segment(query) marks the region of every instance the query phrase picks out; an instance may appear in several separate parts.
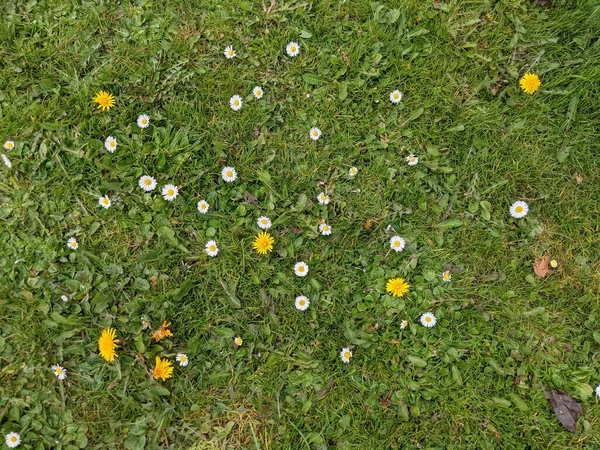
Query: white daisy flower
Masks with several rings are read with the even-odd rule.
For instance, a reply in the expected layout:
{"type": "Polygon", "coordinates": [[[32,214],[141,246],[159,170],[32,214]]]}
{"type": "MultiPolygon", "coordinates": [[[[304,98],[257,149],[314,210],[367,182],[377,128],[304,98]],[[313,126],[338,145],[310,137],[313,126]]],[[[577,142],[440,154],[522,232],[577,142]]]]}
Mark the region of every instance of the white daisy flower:
{"type": "Polygon", "coordinates": [[[178,195],[178,187],[172,184],[168,184],[163,187],[161,194],[166,201],[171,201],[175,199],[178,195]]]}
{"type": "Polygon", "coordinates": [[[254,87],[253,91],[252,91],[255,98],[258,99],[262,98],[263,94],[264,96],[264,92],[263,89],[259,86],[255,86],[257,87],[254,87]]]}
{"type": "Polygon", "coordinates": [[[197,204],[197,208],[200,213],[202,214],[206,214],[208,212],[209,208],[209,204],[204,200],[200,200],[197,204]]]}
{"type": "Polygon", "coordinates": [[[442,274],[442,279],[444,282],[448,282],[451,281],[451,275],[449,271],[444,271],[442,274]]]}
{"type": "Polygon", "coordinates": [[[394,251],[399,252],[403,251],[405,247],[405,240],[401,237],[396,235],[391,237],[389,243],[390,241],[390,246],[394,251]]]}
{"type": "Polygon", "coordinates": [[[3,144],[4,149],[8,150],[12,150],[14,147],[15,146],[14,141],[8,140],[3,144]]]}
{"type": "Polygon", "coordinates": [[[148,115],[142,114],[143,115],[139,115],[137,119],[137,123],[138,127],[143,129],[148,127],[150,123],[150,119],[148,115]]]}
{"type": "Polygon", "coordinates": [[[99,205],[106,209],[108,209],[111,205],[111,200],[107,197],[109,196],[101,196],[98,201],[99,205]]]}
{"type": "Polygon", "coordinates": [[[558,266],[558,261],[555,259],[553,259],[549,261],[549,264],[552,269],[556,269],[558,266]]]}
{"type": "Polygon", "coordinates": [[[242,346],[243,342],[243,340],[242,338],[238,336],[239,337],[235,337],[233,343],[234,341],[235,346],[239,347],[242,346]]]}
{"type": "Polygon", "coordinates": [[[227,46],[224,51],[224,54],[227,59],[231,59],[235,57],[236,56],[236,52],[233,48],[232,46],[227,46]]]}
{"type": "Polygon", "coordinates": [[[5,439],[6,445],[10,448],[15,448],[19,446],[21,442],[21,438],[19,434],[15,432],[11,432],[6,435],[5,434],[5,439]]]}
{"type": "Polygon", "coordinates": [[[408,321],[406,320],[402,320],[400,326],[401,329],[405,329],[408,325],[408,321]]]}
{"type": "Polygon", "coordinates": [[[78,243],[75,237],[68,238],[67,245],[70,249],[75,250],[78,248],[78,243]]]}
{"type": "Polygon", "coordinates": [[[264,216],[260,216],[257,221],[257,224],[259,228],[266,230],[268,229],[272,226],[272,222],[271,221],[268,217],[264,216]]]}
{"type": "Polygon", "coordinates": [[[60,299],[64,302],[67,302],[69,299],[70,298],[66,295],[61,295],[60,299]]]}
{"type": "Polygon", "coordinates": [[[302,261],[297,263],[294,266],[294,271],[297,276],[302,277],[306,276],[308,274],[309,268],[307,264],[302,261]]]}
{"type": "Polygon", "coordinates": [[[330,199],[328,195],[327,195],[323,192],[321,192],[318,196],[318,202],[323,205],[327,205],[329,203],[330,199]]]}
{"type": "Polygon", "coordinates": [[[414,166],[418,164],[419,158],[412,154],[411,154],[405,158],[405,159],[409,166],[414,166]]]}
{"type": "Polygon", "coordinates": [[[420,320],[423,326],[430,328],[436,325],[437,321],[436,316],[432,313],[428,312],[421,315],[420,320]]]}
{"type": "Polygon", "coordinates": [[[320,129],[316,127],[314,127],[310,129],[309,134],[310,138],[315,141],[319,139],[322,133],[320,129]]]}
{"type": "Polygon", "coordinates": [[[1,154],[1,157],[4,163],[8,168],[12,168],[12,164],[10,160],[5,154],[1,154]]]}
{"type": "Polygon", "coordinates": [[[298,310],[303,311],[304,311],[309,307],[310,303],[309,299],[305,296],[301,295],[295,298],[295,306],[298,310]]]}
{"type": "Polygon", "coordinates": [[[229,102],[232,109],[236,111],[242,108],[242,99],[239,95],[235,95],[231,97],[229,102]]]}
{"type": "Polygon", "coordinates": [[[205,247],[205,251],[208,256],[213,257],[217,256],[219,250],[214,240],[211,240],[206,243],[205,247]]]}
{"type": "Polygon", "coordinates": [[[144,191],[149,192],[155,189],[157,185],[156,181],[152,176],[144,175],[145,176],[141,176],[138,182],[139,187],[144,190],[144,191]]]}
{"type": "Polygon", "coordinates": [[[595,393],[598,398],[600,398],[600,385],[598,385],[595,390],[595,393]]]}
{"type": "Polygon", "coordinates": [[[222,170],[222,177],[225,182],[232,182],[236,180],[237,178],[237,173],[234,167],[224,167],[222,170]]]}
{"type": "Polygon", "coordinates": [[[67,376],[67,370],[61,366],[57,364],[51,366],[51,368],[55,376],[60,380],[64,380],[67,376]]]}
{"type": "Polygon", "coordinates": [[[107,150],[111,153],[114,153],[115,151],[117,146],[117,142],[115,138],[111,136],[107,137],[104,144],[106,149],[107,150]]]}
{"type": "Polygon", "coordinates": [[[179,361],[179,365],[184,367],[188,365],[189,361],[189,359],[187,355],[183,353],[178,353],[175,358],[178,363],[179,361]]]}
{"type": "Polygon", "coordinates": [[[358,173],[358,169],[355,167],[351,167],[349,170],[349,176],[352,177],[356,176],[358,173]]]}
{"type": "Polygon", "coordinates": [[[300,45],[297,43],[292,41],[286,46],[286,50],[287,54],[291,57],[293,57],[299,54],[300,50],[300,45]]]}
{"type": "Polygon", "coordinates": [[[323,223],[319,225],[319,230],[321,234],[326,236],[331,235],[331,231],[332,231],[330,226],[324,223],[323,223]]]}
{"type": "Polygon", "coordinates": [[[390,93],[390,101],[395,104],[399,103],[402,99],[403,95],[401,91],[397,90],[395,90],[390,93]]]}
{"type": "Polygon", "coordinates": [[[343,362],[345,363],[349,363],[353,355],[349,348],[343,348],[340,353],[340,356],[343,362]]]}
{"type": "Polygon", "coordinates": [[[528,212],[529,208],[528,204],[526,202],[522,201],[515,201],[510,207],[510,215],[515,218],[522,218],[526,216],[528,212]]]}

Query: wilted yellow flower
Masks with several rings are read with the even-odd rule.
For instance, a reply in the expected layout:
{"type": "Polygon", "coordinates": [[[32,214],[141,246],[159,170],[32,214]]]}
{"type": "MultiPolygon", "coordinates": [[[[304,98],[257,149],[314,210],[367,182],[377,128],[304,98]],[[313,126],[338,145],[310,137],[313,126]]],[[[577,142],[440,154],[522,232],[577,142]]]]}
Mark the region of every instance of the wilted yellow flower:
{"type": "Polygon", "coordinates": [[[393,295],[393,296],[400,297],[404,296],[409,290],[410,285],[402,278],[396,278],[388,280],[386,287],[387,292],[393,295]]]}
{"type": "Polygon", "coordinates": [[[115,350],[117,345],[116,332],[113,328],[104,328],[98,341],[99,350],[101,357],[110,362],[114,360],[117,355],[115,350]]]}
{"type": "Polygon", "coordinates": [[[173,370],[173,366],[171,362],[166,359],[162,359],[157,356],[155,360],[155,366],[153,370],[152,375],[154,379],[161,379],[165,381],[172,377],[173,370]]]}
{"type": "Polygon", "coordinates": [[[93,99],[98,105],[98,109],[108,110],[116,104],[115,99],[113,95],[105,91],[99,91],[93,99]]]}
{"type": "Polygon", "coordinates": [[[172,333],[168,328],[171,324],[172,323],[168,322],[165,321],[158,330],[154,331],[152,334],[152,338],[156,340],[157,342],[166,337],[170,337],[174,335],[172,333]]]}
{"type": "Polygon", "coordinates": [[[528,94],[532,94],[536,92],[539,88],[541,86],[541,82],[537,74],[530,73],[526,73],[521,79],[519,83],[521,88],[524,92],[528,94]]]}
{"type": "Polygon", "coordinates": [[[253,242],[253,247],[259,254],[263,255],[269,252],[273,249],[274,238],[270,234],[265,232],[260,232],[253,242]]]}

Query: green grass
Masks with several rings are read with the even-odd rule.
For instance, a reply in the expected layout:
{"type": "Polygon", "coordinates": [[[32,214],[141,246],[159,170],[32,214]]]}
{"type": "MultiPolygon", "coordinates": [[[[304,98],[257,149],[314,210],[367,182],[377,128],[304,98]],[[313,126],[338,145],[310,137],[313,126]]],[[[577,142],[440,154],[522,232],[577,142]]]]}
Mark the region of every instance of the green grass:
{"type": "Polygon", "coordinates": [[[21,432],[24,449],[385,449],[600,448],[599,410],[593,390],[599,383],[600,156],[600,10],[594,2],[556,1],[544,7],[526,0],[432,2],[410,0],[372,4],[366,1],[190,1],[90,2],[43,0],[4,5],[0,36],[0,139],[15,140],[11,169],[1,166],[0,188],[0,432],[21,432]],[[585,406],[574,435],[560,425],[543,393],[548,387],[565,390],[585,406]],[[156,355],[170,358],[184,350],[192,361],[166,382],[154,382],[148,375],[156,355]],[[260,258],[250,248],[259,214],[273,218],[274,253],[260,258]],[[173,203],[138,189],[136,180],[145,173],[183,188],[173,203]],[[116,363],[106,363],[97,354],[97,337],[105,326],[115,327],[121,342],[116,363]],[[560,268],[541,281],[533,276],[532,261],[546,253],[558,259],[560,268]],[[385,294],[385,280],[401,275],[411,283],[411,293],[399,301],[385,294]],[[521,93],[517,79],[530,70],[540,75],[543,87],[533,97],[521,93]],[[96,112],[90,98],[101,88],[115,94],[118,105],[109,112],[96,112]],[[175,336],[154,344],[141,319],[155,329],[167,319],[175,336]],[[518,222],[508,216],[509,205],[519,198],[530,203],[530,215],[518,222]],[[391,254],[386,244],[393,230],[407,239],[405,252],[391,254]],[[234,165],[240,178],[225,185],[219,176],[223,165],[234,165]],[[417,318],[427,310],[439,317],[436,328],[423,329],[417,318]],[[311,266],[306,279],[294,277],[292,266],[301,259],[311,266]],[[216,259],[202,252],[207,239],[215,238],[221,251],[216,259]],[[57,362],[69,370],[69,378],[59,383],[49,369],[57,362]],[[307,294],[312,304],[304,314],[294,309],[293,299],[307,294]],[[294,59],[284,54],[286,43],[300,41],[302,53],[294,59]],[[227,100],[236,93],[245,98],[242,111],[231,111],[227,100]],[[104,150],[103,140],[110,134],[120,142],[114,155],[104,150]],[[406,94],[401,105],[391,105],[387,96],[396,87],[406,94]],[[134,121],[142,113],[150,114],[152,126],[141,132],[134,121]],[[355,354],[350,364],[342,364],[338,352],[348,345],[355,354]],[[317,236],[321,218],[334,227],[331,237],[317,236]],[[198,214],[195,203],[204,197],[212,207],[206,216],[198,214]],[[332,196],[330,205],[319,206],[315,196],[326,189],[332,196]],[[411,152],[420,156],[419,165],[409,168],[403,159],[411,152]],[[312,125],[324,131],[317,143],[307,139],[312,125]],[[444,266],[455,270],[451,283],[440,282],[444,266]],[[96,202],[106,193],[114,205],[105,211],[96,202]],[[64,243],[75,235],[81,248],[71,253],[64,243]],[[238,57],[226,61],[222,50],[231,43],[238,57]],[[266,91],[260,102],[250,96],[256,84],[266,91]],[[235,334],[245,338],[241,349],[231,347],[235,334]],[[347,175],[350,166],[360,168],[356,179],[347,175]]]}

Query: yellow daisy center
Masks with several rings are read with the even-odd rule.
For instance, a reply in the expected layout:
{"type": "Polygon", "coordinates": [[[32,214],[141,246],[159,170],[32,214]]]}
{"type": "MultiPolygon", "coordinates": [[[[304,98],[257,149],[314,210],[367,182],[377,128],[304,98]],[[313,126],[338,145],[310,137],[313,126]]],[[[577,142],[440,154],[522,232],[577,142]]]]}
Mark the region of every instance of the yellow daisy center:
{"type": "Polygon", "coordinates": [[[449,280],[450,276],[448,273],[444,273],[443,276],[443,278],[447,280],[448,278],[449,280]]]}
{"type": "Polygon", "coordinates": [[[237,106],[239,105],[239,100],[235,99],[234,101],[234,105],[237,106]]]}
{"type": "Polygon", "coordinates": [[[344,352],[344,358],[346,359],[350,359],[351,357],[351,356],[350,352],[344,352]]]}
{"type": "Polygon", "coordinates": [[[517,206],[515,209],[516,212],[519,213],[523,212],[523,207],[521,206],[517,206]]]}
{"type": "Polygon", "coordinates": [[[13,436],[10,437],[10,440],[12,443],[16,443],[17,441],[17,437],[13,435],[13,436]]]}
{"type": "Polygon", "coordinates": [[[209,249],[212,253],[213,252],[216,250],[216,246],[212,245],[209,247],[209,249]]]}
{"type": "Polygon", "coordinates": [[[238,346],[241,345],[242,345],[243,341],[241,338],[237,338],[236,337],[235,342],[238,346]]]}
{"type": "Polygon", "coordinates": [[[141,121],[141,123],[145,125],[147,123],[147,119],[143,118],[141,121]]]}
{"type": "Polygon", "coordinates": [[[12,149],[13,145],[11,142],[7,142],[9,143],[6,143],[6,148],[10,149],[11,147],[12,149]]]}
{"type": "Polygon", "coordinates": [[[145,181],[144,179],[144,184],[148,186],[151,185],[152,181],[150,179],[146,179],[145,181]]]}
{"type": "Polygon", "coordinates": [[[63,371],[61,368],[57,368],[56,370],[56,374],[59,375],[60,375],[64,372],[63,371]]]}
{"type": "Polygon", "coordinates": [[[399,98],[399,94],[398,93],[394,93],[394,99],[398,99],[399,98]]]}
{"type": "Polygon", "coordinates": [[[299,266],[298,269],[299,272],[303,272],[304,270],[304,266],[299,266]]]}
{"type": "Polygon", "coordinates": [[[398,247],[400,246],[400,241],[395,241],[394,244],[397,248],[398,247]]]}
{"type": "Polygon", "coordinates": [[[328,231],[329,229],[329,227],[328,226],[324,226],[323,229],[323,231],[328,231]]]}
{"type": "Polygon", "coordinates": [[[262,95],[262,91],[260,89],[256,91],[256,95],[260,96],[262,95]]]}
{"type": "Polygon", "coordinates": [[[300,301],[299,299],[299,304],[300,306],[304,306],[306,304],[305,300],[301,299],[300,301]]]}
{"type": "Polygon", "coordinates": [[[232,171],[227,171],[226,174],[227,177],[233,177],[233,175],[232,171]]]}
{"type": "Polygon", "coordinates": [[[173,196],[174,195],[174,191],[173,189],[169,189],[167,192],[167,193],[169,196],[173,196]]]}
{"type": "Polygon", "coordinates": [[[296,51],[296,46],[291,46],[290,49],[293,53],[294,52],[296,51]]]}
{"type": "Polygon", "coordinates": [[[106,197],[105,199],[104,197],[103,202],[105,205],[109,203],[109,201],[106,197]]]}
{"type": "Polygon", "coordinates": [[[430,322],[432,321],[432,318],[428,316],[426,318],[425,316],[425,321],[429,323],[430,322]]]}
{"type": "Polygon", "coordinates": [[[325,195],[322,195],[321,198],[324,202],[327,198],[325,195]]]}

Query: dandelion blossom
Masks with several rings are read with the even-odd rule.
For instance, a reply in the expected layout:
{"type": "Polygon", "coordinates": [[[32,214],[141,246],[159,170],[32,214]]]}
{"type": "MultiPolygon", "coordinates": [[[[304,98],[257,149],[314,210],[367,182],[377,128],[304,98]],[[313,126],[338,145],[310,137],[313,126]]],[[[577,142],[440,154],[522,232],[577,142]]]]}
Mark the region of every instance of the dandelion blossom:
{"type": "Polygon", "coordinates": [[[8,140],[3,144],[4,149],[8,150],[12,150],[14,147],[15,146],[14,141],[8,140]]]}
{"type": "Polygon", "coordinates": [[[215,241],[214,240],[210,240],[206,243],[205,248],[205,252],[208,256],[213,257],[217,256],[219,250],[215,241]]]}
{"type": "Polygon", "coordinates": [[[294,271],[297,276],[302,277],[306,276],[308,274],[309,268],[307,264],[302,261],[297,263],[294,266],[294,271]]]}
{"type": "Polygon", "coordinates": [[[68,238],[67,245],[70,249],[75,250],[78,248],[78,243],[75,237],[68,238]]]}
{"type": "Polygon", "coordinates": [[[405,329],[408,325],[408,321],[406,320],[402,320],[400,326],[401,329],[405,329]]]}
{"type": "Polygon", "coordinates": [[[178,353],[175,358],[179,365],[184,367],[188,365],[189,361],[189,359],[187,355],[183,353],[178,353]]]}
{"type": "Polygon", "coordinates": [[[111,136],[110,136],[106,138],[104,145],[106,149],[107,150],[111,153],[114,153],[116,149],[117,145],[117,142],[115,138],[111,136]]]}
{"type": "Polygon", "coordinates": [[[109,196],[103,196],[99,198],[98,202],[100,206],[106,209],[108,209],[111,205],[111,200],[107,197],[109,196]]]}
{"type": "Polygon", "coordinates": [[[324,223],[323,223],[319,225],[319,230],[321,234],[326,236],[331,235],[331,227],[328,225],[324,223]]]}
{"type": "Polygon", "coordinates": [[[160,327],[160,328],[152,332],[152,338],[157,342],[167,337],[172,337],[173,333],[169,330],[170,322],[163,321],[163,322],[160,327]]]}
{"type": "Polygon", "coordinates": [[[224,167],[221,174],[224,181],[227,182],[232,182],[236,180],[237,178],[237,173],[234,167],[224,167]]]}
{"type": "Polygon", "coordinates": [[[528,72],[520,79],[519,83],[521,88],[525,93],[530,94],[534,94],[538,90],[541,85],[540,77],[536,74],[528,72]]]}
{"type": "Polygon", "coordinates": [[[2,157],[3,162],[8,168],[12,168],[12,164],[10,160],[5,154],[1,154],[1,159],[2,157]]]}
{"type": "Polygon", "coordinates": [[[314,127],[310,129],[309,134],[310,138],[315,141],[319,139],[322,133],[320,129],[316,127],[314,127]]]}
{"type": "Polygon", "coordinates": [[[349,170],[349,176],[352,177],[356,176],[358,173],[358,169],[355,167],[351,167],[349,170]]]}
{"type": "Polygon", "coordinates": [[[162,192],[161,192],[164,199],[169,202],[174,200],[178,195],[178,187],[174,185],[170,184],[168,184],[163,187],[162,192]]]}
{"type": "Polygon", "coordinates": [[[61,366],[57,364],[51,366],[51,368],[53,372],[56,377],[57,378],[62,381],[63,380],[67,377],[67,370],[61,366]]]}
{"type": "Polygon", "coordinates": [[[144,115],[139,115],[137,119],[137,123],[138,127],[144,129],[148,127],[150,123],[150,119],[148,115],[142,114],[144,115]]]}
{"type": "Polygon", "coordinates": [[[235,95],[231,97],[229,103],[230,103],[230,107],[235,111],[241,109],[242,105],[243,102],[241,97],[239,95],[235,95]]]}
{"type": "Polygon", "coordinates": [[[414,166],[418,164],[419,158],[414,155],[415,154],[410,154],[410,155],[406,157],[406,161],[409,166],[414,166]]]}
{"type": "Polygon", "coordinates": [[[410,285],[402,278],[394,278],[387,281],[386,288],[387,292],[397,297],[403,297],[409,291],[410,285]]]}
{"type": "Polygon", "coordinates": [[[115,351],[117,344],[116,333],[115,329],[111,328],[104,328],[98,340],[98,346],[101,357],[110,362],[114,361],[115,357],[117,356],[115,351]]]}
{"type": "Polygon", "coordinates": [[[253,242],[253,247],[259,255],[264,255],[271,251],[272,251],[273,247],[274,239],[270,234],[265,232],[261,232],[256,237],[253,242]]]}
{"type": "Polygon", "coordinates": [[[21,443],[21,438],[19,434],[15,432],[11,432],[5,435],[5,439],[6,445],[10,448],[14,448],[18,447],[21,443]]]}
{"type": "Polygon", "coordinates": [[[390,102],[394,104],[395,104],[399,103],[402,99],[403,95],[401,91],[397,90],[395,90],[390,93],[390,102]]]}
{"type": "Polygon", "coordinates": [[[298,43],[292,41],[286,46],[286,50],[287,54],[291,57],[298,55],[300,51],[300,47],[298,43]]]}
{"type": "Polygon", "coordinates": [[[254,87],[253,91],[252,91],[255,98],[258,99],[262,98],[263,94],[264,96],[264,92],[263,89],[259,86],[255,86],[257,87],[254,87]]]}
{"type": "Polygon", "coordinates": [[[241,347],[243,343],[243,339],[242,338],[238,336],[239,337],[235,337],[233,341],[234,347],[241,347]]]}
{"type": "Polygon", "coordinates": [[[148,175],[145,175],[139,178],[138,184],[140,188],[147,192],[149,192],[155,189],[157,185],[156,181],[153,177],[148,175]]]}
{"type": "Polygon", "coordinates": [[[208,212],[209,208],[209,204],[204,200],[200,200],[197,204],[197,208],[200,213],[202,214],[206,214],[208,212]]]}
{"type": "Polygon", "coordinates": [[[353,355],[349,348],[343,348],[340,353],[340,357],[344,363],[349,363],[353,355]]]}
{"type": "Polygon", "coordinates": [[[448,282],[451,281],[451,275],[449,271],[444,271],[442,274],[442,279],[444,282],[448,282]]]}
{"type": "Polygon", "coordinates": [[[392,236],[389,241],[391,249],[397,252],[402,252],[405,247],[405,241],[402,237],[398,236],[392,236]]]}
{"type": "Polygon", "coordinates": [[[260,216],[257,221],[257,224],[259,228],[266,230],[268,229],[272,226],[272,222],[271,221],[268,217],[264,216],[260,216]]]}
{"type": "Polygon", "coordinates": [[[528,214],[529,207],[527,203],[523,201],[515,201],[510,207],[510,215],[515,218],[519,219],[524,217],[528,214]]]}
{"type": "Polygon", "coordinates": [[[102,109],[104,111],[108,110],[116,104],[115,97],[111,94],[105,91],[99,91],[96,95],[92,100],[98,104],[98,109],[102,109]]]}
{"type": "Polygon", "coordinates": [[[327,205],[329,203],[330,199],[328,195],[327,195],[323,192],[321,192],[318,196],[318,202],[323,205],[327,205]]]}
{"type": "Polygon", "coordinates": [[[173,376],[172,375],[174,369],[172,364],[169,360],[165,359],[161,359],[158,355],[155,359],[155,366],[152,372],[153,379],[161,379],[165,381],[173,376]]]}
{"type": "Polygon", "coordinates": [[[227,46],[224,51],[224,54],[227,59],[231,59],[235,57],[236,56],[236,52],[233,48],[232,46],[227,46]]]}
{"type": "Polygon", "coordinates": [[[301,295],[295,298],[295,306],[298,310],[303,311],[304,311],[309,307],[310,303],[309,299],[305,296],[301,295]]]}
{"type": "Polygon", "coordinates": [[[422,325],[428,328],[430,328],[436,325],[437,321],[436,316],[432,313],[428,312],[421,315],[420,320],[422,324],[422,325]]]}

